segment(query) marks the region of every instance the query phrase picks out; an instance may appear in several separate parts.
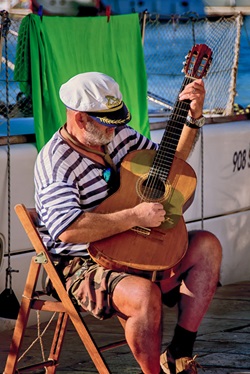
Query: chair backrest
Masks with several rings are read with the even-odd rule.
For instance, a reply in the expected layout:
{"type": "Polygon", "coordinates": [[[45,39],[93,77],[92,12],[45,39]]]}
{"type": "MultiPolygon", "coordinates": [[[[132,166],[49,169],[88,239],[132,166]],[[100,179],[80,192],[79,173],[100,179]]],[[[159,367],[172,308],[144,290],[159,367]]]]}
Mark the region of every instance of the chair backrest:
{"type": "Polygon", "coordinates": [[[68,295],[63,284],[62,283],[49,254],[43,242],[39,232],[40,223],[36,212],[34,208],[28,209],[22,204],[17,204],[15,207],[15,211],[24,229],[30,240],[32,245],[35,250],[37,255],[35,261],[40,262],[43,266],[50,279],[53,283],[53,285],[60,298],[63,302],[64,297],[68,298],[68,295]]]}

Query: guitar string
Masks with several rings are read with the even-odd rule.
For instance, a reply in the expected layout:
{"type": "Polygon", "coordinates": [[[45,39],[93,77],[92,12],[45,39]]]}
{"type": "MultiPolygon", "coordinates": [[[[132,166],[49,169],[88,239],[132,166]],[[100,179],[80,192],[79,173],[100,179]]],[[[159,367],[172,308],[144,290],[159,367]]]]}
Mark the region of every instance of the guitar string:
{"type": "MultiPolygon", "coordinates": [[[[171,166],[172,162],[181,133],[184,124],[185,118],[187,116],[183,116],[185,110],[186,111],[186,115],[189,108],[189,102],[188,104],[182,101],[178,100],[176,104],[176,108],[173,113],[168,127],[166,136],[163,140],[162,147],[166,149],[170,154],[168,158],[163,160],[164,159],[159,158],[159,162],[167,164],[169,170],[169,166],[171,166]]],[[[185,85],[187,81],[189,80],[185,79],[184,84],[185,85]]]]}
{"type": "MultiPolygon", "coordinates": [[[[148,179],[146,183],[146,198],[150,200],[150,197],[152,197],[152,191],[156,190],[159,187],[161,193],[161,187],[163,183],[163,189],[165,189],[165,185],[172,163],[178,143],[189,108],[190,105],[189,102],[181,101],[177,98],[174,108],[167,125],[163,137],[163,139],[158,150],[158,152],[160,148],[164,150],[164,149],[171,153],[171,156],[167,156],[167,159],[161,155],[156,158],[157,164],[163,165],[167,166],[168,172],[164,172],[164,175],[161,175],[159,181],[159,176],[155,174],[155,173],[152,167],[149,173],[150,177],[148,179]],[[172,126],[176,124],[180,124],[180,126],[172,126]],[[177,120],[181,117],[181,121],[177,120]],[[172,139],[176,139],[173,143],[172,139]],[[171,150],[172,146],[175,148],[171,150]],[[164,184],[162,178],[162,176],[164,180],[164,184]]],[[[188,77],[185,77],[181,88],[180,93],[184,88],[185,86],[193,80],[188,77]]],[[[164,190],[163,194],[166,192],[164,190]]]]}

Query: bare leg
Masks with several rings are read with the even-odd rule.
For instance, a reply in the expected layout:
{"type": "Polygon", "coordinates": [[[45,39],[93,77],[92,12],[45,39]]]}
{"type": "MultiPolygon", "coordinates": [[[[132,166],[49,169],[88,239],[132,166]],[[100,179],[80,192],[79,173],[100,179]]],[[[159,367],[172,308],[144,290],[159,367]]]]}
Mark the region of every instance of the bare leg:
{"type": "Polygon", "coordinates": [[[179,304],[179,313],[178,324],[182,327],[190,331],[196,332],[197,331],[215,293],[219,278],[222,253],[220,244],[216,237],[212,234],[204,231],[198,231],[190,234],[190,242],[188,252],[182,264],[181,272],[188,270],[186,274],[187,274],[181,287],[181,298],[179,304]]]}
{"type": "Polygon", "coordinates": [[[162,313],[161,296],[159,287],[145,279],[131,276],[121,280],[116,287],[113,294],[113,303],[118,312],[127,317],[128,317],[125,327],[125,333],[126,339],[135,358],[139,364],[144,374],[159,374],[160,370],[160,365],[159,361],[161,345],[161,317],[162,313]]]}
{"type": "MultiPolygon", "coordinates": [[[[194,231],[189,234],[189,247],[187,252],[182,260],[177,274],[172,278],[161,282],[162,293],[165,293],[173,287],[173,282],[176,286],[182,280],[178,305],[178,319],[173,338],[166,351],[161,356],[161,364],[164,372],[182,372],[184,368],[190,367],[192,373],[191,366],[195,365],[194,361],[190,360],[193,354],[193,347],[198,329],[213,297],[218,283],[219,277],[222,253],[221,246],[218,240],[213,234],[203,231],[194,231]]],[[[190,372],[188,369],[184,372],[190,372]]]]}
{"type": "Polygon", "coordinates": [[[174,277],[161,281],[161,289],[164,294],[179,284],[180,275],[184,277],[181,287],[181,296],[179,304],[179,309],[178,324],[189,331],[195,332],[197,331],[214,295],[218,283],[220,270],[222,253],[221,246],[217,238],[211,233],[204,231],[194,231],[189,234],[189,247],[187,252],[181,262],[181,265],[174,277]]]}
{"type": "MultiPolygon", "coordinates": [[[[115,308],[123,317],[127,317],[125,329],[125,333],[127,341],[136,360],[145,374],[158,374],[160,371],[159,361],[161,346],[161,296],[159,288],[153,283],[143,278],[130,276],[121,280],[116,287],[113,294],[113,303],[115,308]]],[[[199,231],[190,233],[190,240],[188,250],[182,261],[177,273],[172,278],[161,281],[161,287],[163,294],[174,288],[180,281],[180,276],[184,274],[184,280],[181,289],[181,295],[179,306],[178,325],[191,332],[197,331],[212,299],[219,279],[219,274],[221,262],[221,247],[219,242],[213,234],[203,231],[199,231]]]]}

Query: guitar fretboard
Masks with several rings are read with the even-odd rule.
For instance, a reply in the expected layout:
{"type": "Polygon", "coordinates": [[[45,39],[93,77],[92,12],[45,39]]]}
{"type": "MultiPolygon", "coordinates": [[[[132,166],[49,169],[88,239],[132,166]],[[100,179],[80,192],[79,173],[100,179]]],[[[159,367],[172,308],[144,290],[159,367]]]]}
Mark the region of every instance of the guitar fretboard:
{"type": "MultiPolygon", "coordinates": [[[[150,177],[157,177],[166,183],[177,147],[188,113],[190,106],[190,100],[181,101],[177,99],[172,113],[168,122],[161,141],[159,148],[157,152],[152,166],[149,173],[150,177]]],[[[180,92],[185,88],[185,86],[193,81],[193,79],[185,76],[180,92]]]]}

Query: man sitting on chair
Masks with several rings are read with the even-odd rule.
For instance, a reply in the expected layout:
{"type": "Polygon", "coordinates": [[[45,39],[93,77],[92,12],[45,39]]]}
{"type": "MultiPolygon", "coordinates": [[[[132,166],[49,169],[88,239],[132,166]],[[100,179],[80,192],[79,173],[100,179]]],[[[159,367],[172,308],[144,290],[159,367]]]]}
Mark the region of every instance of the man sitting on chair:
{"type": "MultiPolygon", "coordinates": [[[[144,273],[136,275],[103,268],[90,257],[88,250],[88,244],[126,231],[138,226],[149,228],[159,227],[165,219],[166,213],[162,204],[158,202],[142,202],[131,208],[109,213],[98,213],[93,210],[118,188],[120,164],[127,154],[134,150],[157,149],[158,146],[127,125],[131,118],[130,113],[122,99],[118,84],[109,76],[95,71],[76,75],[60,87],[60,97],[67,109],[67,122],[53,136],[38,155],[35,167],[35,193],[36,209],[48,232],[44,234],[44,241],[51,255],[62,264],[66,287],[70,295],[85,309],[99,319],[108,318],[115,314],[122,316],[126,320],[125,331],[126,340],[143,373],[150,374],[168,373],[197,374],[197,364],[193,358],[193,348],[199,326],[214,295],[219,278],[221,259],[221,247],[219,241],[213,234],[206,231],[194,231],[189,233],[189,243],[187,251],[182,259],[172,271],[160,272],[153,281],[144,273]],[[172,306],[178,303],[178,319],[172,340],[161,355],[162,303],[172,306]]],[[[178,156],[186,161],[203,121],[202,114],[205,92],[203,80],[195,80],[184,88],[179,97],[180,100],[191,100],[189,114],[193,120],[193,126],[184,126],[177,149],[178,156]]]]}

